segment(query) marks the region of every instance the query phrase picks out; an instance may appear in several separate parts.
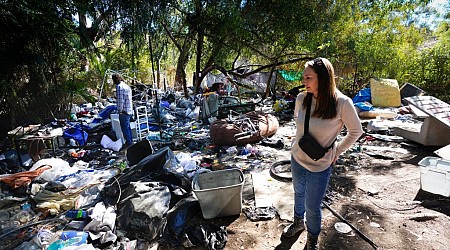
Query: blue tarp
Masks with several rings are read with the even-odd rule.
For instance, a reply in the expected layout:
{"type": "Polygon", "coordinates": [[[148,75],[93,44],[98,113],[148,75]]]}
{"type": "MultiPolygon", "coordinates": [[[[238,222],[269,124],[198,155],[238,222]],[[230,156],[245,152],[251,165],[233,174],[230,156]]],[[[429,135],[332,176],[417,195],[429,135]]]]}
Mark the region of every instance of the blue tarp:
{"type": "Polygon", "coordinates": [[[117,110],[117,106],[115,105],[110,105],[106,107],[101,111],[100,111],[98,115],[102,117],[104,119],[110,118],[109,117],[112,112],[117,110]]]}
{"type": "Polygon", "coordinates": [[[76,124],[72,126],[72,127],[65,130],[64,130],[63,134],[63,138],[68,139],[74,139],[80,146],[84,146],[85,145],[88,138],[88,134],[86,131],[86,130],[90,130],[90,127],[84,125],[76,124]]]}
{"type": "Polygon", "coordinates": [[[353,100],[353,103],[363,102],[367,102],[371,103],[371,92],[370,88],[364,88],[359,91],[352,100],[353,100]]]}

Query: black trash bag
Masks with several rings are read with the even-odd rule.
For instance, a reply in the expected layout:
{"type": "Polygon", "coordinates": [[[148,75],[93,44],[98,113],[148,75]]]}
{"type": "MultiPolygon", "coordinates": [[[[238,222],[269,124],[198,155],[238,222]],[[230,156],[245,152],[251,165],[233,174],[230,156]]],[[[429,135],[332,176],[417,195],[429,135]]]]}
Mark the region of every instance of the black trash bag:
{"type": "Polygon", "coordinates": [[[10,174],[14,173],[13,170],[11,170],[8,166],[9,164],[4,161],[0,161],[0,173],[1,175],[6,174],[10,174]]]}
{"type": "Polygon", "coordinates": [[[188,248],[196,246],[202,246],[210,250],[217,250],[224,249],[226,245],[228,238],[227,232],[225,226],[220,226],[212,224],[203,224],[199,225],[193,225],[187,226],[184,230],[184,239],[183,246],[188,248]]]}
{"type": "Polygon", "coordinates": [[[196,214],[200,213],[201,209],[198,201],[191,193],[191,195],[182,199],[174,205],[167,214],[167,223],[162,236],[160,243],[164,245],[168,245],[173,248],[183,245],[181,240],[183,231],[187,224],[196,214]]]}
{"type": "Polygon", "coordinates": [[[245,208],[244,207],[243,212],[252,222],[258,221],[269,220],[273,219],[276,215],[277,211],[275,207],[271,206],[267,207],[256,207],[252,206],[252,207],[245,208]]]}
{"type": "Polygon", "coordinates": [[[58,192],[67,190],[67,187],[65,185],[58,181],[50,181],[49,183],[48,181],[44,188],[47,190],[54,192],[58,192]]]}
{"type": "Polygon", "coordinates": [[[141,141],[134,144],[127,149],[126,157],[128,161],[130,166],[133,166],[137,164],[146,157],[152,154],[153,154],[153,149],[149,140],[145,139],[141,141]]]}
{"type": "Polygon", "coordinates": [[[164,227],[166,223],[166,215],[168,211],[171,198],[171,194],[168,187],[156,182],[141,182],[139,181],[131,183],[123,191],[120,198],[121,202],[118,203],[117,216],[118,225],[122,230],[126,232],[126,236],[132,239],[143,239],[150,241],[161,236],[164,227]]]}
{"type": "Polygon", "coordinates": [[[116,179],[112,178],[107,182],[101,194],[106,205],[116,205],[121,189],[124,190],[132,182],[140,181],[143,182],[161,182],[165,184],[177,195],[186,195],[192,193],[191,183],[184,169],[180,164],[169,147],[164,147],[153,154],[149,155],[143,159],[137,164],[128,169],[116,179]]]}
{"type": "Polygon", "coordinates": [[[112,126],[111,122],[106,122],[108,123],[103,123],[98,125],[87,131],[89,136],[88,135],[87,144],[89,145],[93,144],[97,144],[100,145],[101,140],[103,136],[105,134],[113,140],[116,140],[115,132],[112,130],[112,126]]]}
{"type": "Polygon", "coordinates": [[[162,101],[166,101],[170,103],[172,103],[176,101],[176,98],[174,94],[172,93],[168,93],[163,97],[161,99],[162,101]]]}
{"type": "Polygon", "coordinates": [[[95,148],[86,152],[82,157],[78,159],[77,158],[73,159],[76,161],[81,160],[85,162],[91,162],[92,160],[96,160],[98,161],[98,165],[104,165],[102,166],[108,165],[108,160],[110,159],[111,153],[107,151],[102,148],[95,148]]]}

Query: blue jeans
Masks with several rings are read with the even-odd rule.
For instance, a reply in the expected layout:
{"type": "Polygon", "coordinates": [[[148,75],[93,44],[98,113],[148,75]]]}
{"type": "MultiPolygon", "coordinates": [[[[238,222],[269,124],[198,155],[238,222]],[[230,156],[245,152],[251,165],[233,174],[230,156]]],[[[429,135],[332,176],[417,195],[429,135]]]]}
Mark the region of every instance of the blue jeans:
{"type": "Polygon", "coordinates": [[[130,124],[131,115],[124,113],[120,113],[119,115],[119,119],[122,132],[123,135],[125,140],[125,145],[128,146],[132,145],[132,133],[131,129],[130,124]]]}
{"type": "Polygon", "coordinates": [[[307,231],[314,236],[319,236],[321,229],[321,221],[322,217],[321,208],[321,203],[326,191],[331,173],[331,167],[321,172],[312,172],[304,168],[291,157],[291,168],[294,192],[295,192],[294,201],[294,217],[305,219],[306,223],[307,231]]]}

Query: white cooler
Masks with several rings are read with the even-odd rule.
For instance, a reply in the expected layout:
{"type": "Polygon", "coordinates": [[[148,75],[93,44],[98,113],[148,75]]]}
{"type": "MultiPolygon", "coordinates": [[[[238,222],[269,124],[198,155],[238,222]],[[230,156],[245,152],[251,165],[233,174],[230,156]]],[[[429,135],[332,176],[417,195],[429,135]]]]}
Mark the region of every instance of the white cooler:
{"type": "Polygon", "coordinates": [[[450,197],[450,161],[441,158],[435,157],[425,157],[419,162],[421,174],[420,173],[421,181],[421,189],[428,192],[441,195],[443,196],[450,197]]]}

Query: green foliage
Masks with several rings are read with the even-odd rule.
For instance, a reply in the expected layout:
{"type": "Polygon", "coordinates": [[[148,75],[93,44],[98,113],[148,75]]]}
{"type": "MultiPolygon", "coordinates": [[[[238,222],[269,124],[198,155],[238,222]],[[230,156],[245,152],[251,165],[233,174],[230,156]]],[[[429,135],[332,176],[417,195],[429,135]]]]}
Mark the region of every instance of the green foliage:
{"type": "Polygon", "coordinates": [[[336,1],[327,9],[335,22],[329,27],[328,32],[323,34],[321,43],[328,45],[320,47],[320,55],[331,58],[335,65],[340,87],[352,94],[358,91],[359,86],[358,81],[366,82],[369,77],[393,78],[402,83],[410,69],[407,65],[411,65],[411,57],[414,57],[427,35],[427,31],[415,25],[412,18],[417,10],[430,1],[350,1],[336,1]]]}
{"type": "Polygon", "coordinates": [[[450,102],[450,31],[450,22],[442,22],[435,33],[436,37],[427,44],[419,51],[414,54],[410,59],[409,63],[406,68],[409,70],[405,81],[409,82],[421,88],[430,94],[447,102],[450,102]]]}
{"type": "Polygon", "coordinates": [[[2,105],[0,113],[4,114],[3,119],[7,119],[12,126],[25,123],[38,122],[42,119],[51,117],[57,109],[59,98],[51,98],[53,94],[51,90],[58,88],[66,61],[64,57],[72,55],[72,47],[67,43],[73,23],[67,19],[67,13],[49,1],[28,1],[18,0],[16,1],[1,1],[0,6],[1,20],[0,45],[0,66],[2,74],[2,80],[7,91],[1,93],[0,100],[6,100],[6,105],[2,105]]]}

